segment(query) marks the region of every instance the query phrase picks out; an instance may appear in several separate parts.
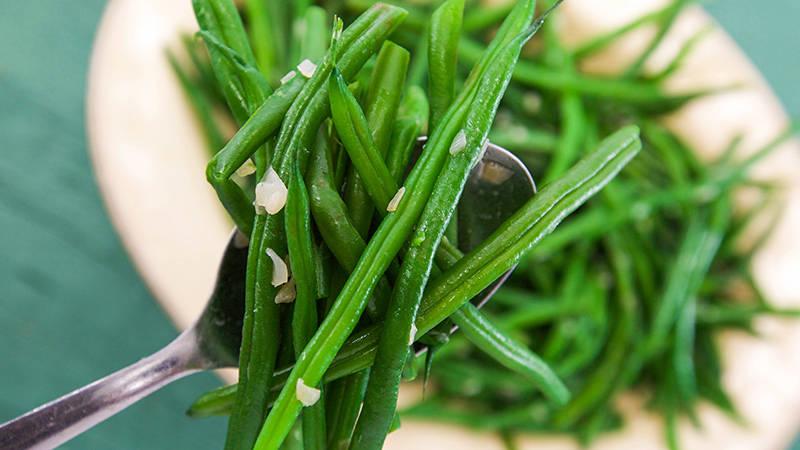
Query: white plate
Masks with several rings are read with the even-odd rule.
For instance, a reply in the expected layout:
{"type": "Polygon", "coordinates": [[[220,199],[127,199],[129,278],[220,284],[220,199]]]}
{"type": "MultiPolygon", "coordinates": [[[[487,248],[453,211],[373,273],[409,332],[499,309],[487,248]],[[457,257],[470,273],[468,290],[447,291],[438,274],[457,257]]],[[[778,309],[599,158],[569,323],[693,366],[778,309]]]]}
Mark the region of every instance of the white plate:
{"type": "MultiPolygon", "coordinates": [[[[178,34],[196,29],[189,0],[112,0],[107,8],[97,36],[91,63],[88,101],[88,128],[95,171],[111,217],[137,268],[160,303],[179,328],[185,328],[200,313],[214,278],[218,259],[231,227],[204,178],[206,155],[197,125],[164,57],[164,48],[177,45],[178,34]]],[[[757,323],[764,339],[734,335],[724,336],[725,384],[749,424],[741,428],[710,407],[701,408],[703,430],[682,426],[683,449],[784,449],[798,430],[800,405],[800,324],[765,319],[757,323]]],[[[753,150],[780,131],[788,121],[772,92],[735,44],[721,31],[716,31],[700,45],[670,86],[677,90],[745,82],[748,88],[698,101],[663,120],[670,128],[705,155],[718,153],[735,134],[744,133],[746,148],[753,150]]],[[[800,220],[800,183],[794,174],[800,169],[800,148],[793,142],[758,167],[758,175],[784,181],[785,213],[771,240],[756,260],[754,270],[770,297],[782,305],[800,305],[800,220]]],[[[664,3],[660,0],[570,0],[562,6],[561,32],[572,43],[615,27],[664,3]]],[[[455,427],[405,421],[401,430],[391,435],[385,448],[451,448],[485,450],[502,448],[494,436],[466,432],[455,427]]],[[[623,431],[602,437],[593,449],[663,449],[661,421],[643,410],[640,399],[627,395],[621,403],[629,425],[623,431]]],[[[684,15],[654,60],[653,69],[673,56],[684,40],[711,20],[697,7],[684,15]]],[[[587,63],[587,70],[612,71],[631,59],[653,31],[644,30],[587,63]]],[[[541,450],[579,448],[571,439],[538,437],[525,440],[522,447],[541,450]]]]}

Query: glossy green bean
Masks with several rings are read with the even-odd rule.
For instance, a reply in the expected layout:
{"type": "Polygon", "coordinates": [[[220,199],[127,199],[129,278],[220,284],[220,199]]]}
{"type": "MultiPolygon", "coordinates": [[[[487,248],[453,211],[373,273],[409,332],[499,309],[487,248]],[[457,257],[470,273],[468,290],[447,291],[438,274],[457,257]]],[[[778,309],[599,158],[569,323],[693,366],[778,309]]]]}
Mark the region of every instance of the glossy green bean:
{"type": "Polygon", "coordinates": [[[623,37],[647,25],[658,21],[672,9],[672,4],[669,4],[660,9],[646,14],[633,20],[630,22],[609,32],[593,38],[577,47],[573,52],[575,59],[579,60],[597,53],[603,50],[623,37]]]}
{"type": "MultiPolygon", "coordinates": [[[[242,58],[245,64],[255,67],[255,60],[240,17],[232,1],[228,0],[192,0],[195,16],[201,29],[212,35],[242,58]]],[[[208,47],[213,70],[222,89],[223,94],[237,122],[244,123],[252,112],[260,105],[252,101],[245,92],[243,83],[239,78],[239,72],[237,68],[231,65],[227,57],[222,54],[217,47],[208,47]]],[[[268,96],[270,92],[264,92],[261,101],[268,96]]]]}
{"type": "MultiPolygon", "coordinates": [[[[546,236],[567,216],[608,183],[619,170],[636,155],[641,146],[637,127],[626,127],[604,140],[596,150],[588,154],[560,180],[544,188],[513,217],[508,220],[486,243],[469,253],[455,266],[436,279],[427,290],[422,302],[423,308],[417,318],[418,333],[422,335],[457,310],[466,299],[470,299],[491,282],[486,280],[500,275],[517,262],[526,249],[537,244],[546,236]],[[516,255],[506,259],[492,257],[497,252],[516,255]],[[477,283],[463,283],[481,275],[477,283]]],[[[349,339],[325,374],[325,381],[331,381],[367,368],[372,364],[377,342],[382,330],[382,325],[374,325],[354,333],[349,339]]],[[[291,367],[277,371],[275,377],[285,384],[291,367]]]]}
{"type": "Polygon", "coordinates": [[[341,74],[334,70],[330,83],[329,91],[332,117],[339,137],[348,153],[352,165],[358,172],[359,176],[372,200],[380,210],[384,210],[398,190],[376,146],[369,129],[366,118],[356,99],[349,90],[341,74]]]}
{"type": "MultiPolygon", "coordinates": [[[[401,98],[400,93],[405,82],[405,78],[410,56],[406,50],[396,44],[387,41],[379,52],[366,95],[364,112],[361,113],[357,103],[353,102],[351,106],[356,122],[363,115],[367,126],[361,131],[364,135],[363,144],[368,144],[362,150],[371,154],[378,173],[370,173],[370,177],[386,177],[385,173],[380,165],[387,153],[388,146],[401,98]],[[373,145],[369,146],[370,137],[373,145]]],[[[362,236],[366,236],[372,220],[374,209],[370,201],[369,187],[359,171],[364,169],[354,163],[349,166],[344,197],[354,223],[362,236]]],[[[386,204],[378,207],[379,211],[384,211],[386,204]]],[[[392,184],[393,196],[397,188],[392,184]]]]}
{"type": "Polygon", "coordinates": [[[655,35],[650,41],[645,49],[630,65],[624,72],[623,77],[628,78],[639,76],[643,69],[645,64],[664,39],[681,12],[692,0],[673,0],[666,10],[664,15],[659,18],[658,23],[658,29],[655,35]]]}
{"type": "Polygon", "coordinates": [[[232,409],[235,399],[237,384],[226,385],[208,392],[197,399],[190,407],[186,413],[189,417],[197,418],[201,418],[220,415],[229,415],[232,409]]]}
{"type": "Polygon", "coordinates": [[[467,111],[456,114],[462,108],[468,107],[474,93],[481,84],[483,73],[499,51],[498,47],[513,38],[517,31],[514,26],[524,29],[529,21],[524,17],[517,17],[502,26],[495,44],[490,45],[487,54],[475,68],[466,89],[455,103],[459,106],[441,128],[432,134],[428,149],[418,161],[407,180],[406,187],[409,194],[404,197],[396,212],[387,215],[374,234],[357,265],[325,319],[290,373],[286,384],[267,419],[255,447],[259,450],[277,448],[284,439],[300,409],[300,404],[290,387],[301,378],[311,385],[317,385],[356,324],[376,283],[402,246],[423,209],[447,155],[451,143],[461,125],[460,119],[467,111]]]}
{"type": "Polygon", "coordinates": [[[608,238],[605,247],[609,252],[616,288],[617,310],[620,320],[616,321],[601,361],[569,403],[554,414],[552,422],[556,428],[566,429],[573,426],[576,422],[586,416],[620,387],[620,373],[631,350],[635,331],[635,310],[637,302],[630,258],[621,248],[619,234],[611,233],[608,238]]]}
{"type": "Polygon", "coordinates": [[[299,48],[299,55],[295,60],[307,59],[313,62],[322,60],[329,44],[330,32],[330,21],[327,13],[323,8],[316,6],[307,6],[302,21],[302,26],[297,28],[302,28],[303,33],[294,41],[300,41],[299,48]]]}
{"type": "MultiPolygon", "coordinates": [[[[519,62],[515,69],[513,79],[519,83],[530,87],[562,92],[566,90],[572,90],[583,95],[632,104],[649,111],[669,111],[677,108],[692,100],[707,94],[706,91],[691,92],[679,94],[667,94],[656,84],[577,74],[565,74],[551,68],[529,61],[524,60],[519,62]]],[[[482,46],[469,39],[462,39],[459,46],[459,56],[467,63],[472,63],[480,53],[482,46]]]]}
{"type": "MultiPolygon", "coordinates": [[[[583,146],[587,119],[582,99],[578,93],[572,90],[566,90],[560,98],[561,130],[557,145],[544,176],[545,183],[558,177],[579,158],[579,153],[583,146]]],[[[566,52],[562,50],[562,69],[567,74],[574,74],[575,70],[572,60],[566,52]]]]}
{"type": "Polygon", "coordinates": [[[238,228],[249,235],[253,226],[254,210],[251,200],[244,192],[230,177],[249,158],[276,132],[287,112],[306,82],[302,77],[296,77],[276,90],[253,114],[242,126],[226,145],[208,162],[206,176],[210,184],[214,187],[221,202],[233,219],[238,228]]]}
{"type": "Polygon", "coordinates": [[[680,312],[686,304],[696,293],[719,247],[726,224],[729,206],[726,201],[720,200],[714,205],[710,218],[696,218],[690,222],[666,283],[663,294],[656,311],[642,350],[643,357],[648,359],[654,357],[664,349],[665,336],[669,333],[677,320],[680,312]]]}
{"type": "Polygon", "coordinates": [[[434,130],[441,120],[455,97],[455,83],[457,68],[458,47],[461,31],[465,0],[447,0],[433,12],[428,29],[428,42],[427,46],[428,64],[428,86],[430,109],[430,130],[434,130]]]}
{"type": "MultiPolygon", "coordinates": [[[[540,19],[522,34],[506,40],[506,44],[498,48],[490,60],[482,78],[493,80],[490,84],[478,86],[467,111],[458,111],[465,106],[456,103],[449,109],[443,127],[454,123],[461,128],[448,148],[451,155],[435,184],[417,225],[416,235],[422,236],[420,243],[412,243],[404,258],[400,273],[397,279],[390,304],[391,313],[387,315],[366,394],[363,413],[356,426],[351,449],[376,449],[382,446],[394,413],[400,380],[409,345],[415,338],[412,326],[432,267],[434,256],[470,171],[480,156],[497,107],[506,87],[522,46],[538,29],[542,23],[540,19]]],[[[531,19],[535,2],[522,3],[509,17],[516,15],[531,19]]],[[[432,136],[437,136],[440,128],[435,128],[432,136]]],[[[401,199],[399,209],[405,204],[401,199]]]]}
{"type": "MultiPolygon", "coordinates": [[[[292,335],[295,353],[298,356],[312,336],[317,326],[317,301],[314,251],[308,195],[299,167],[296,167],[289,184],[285,215],[288,253],[291,264],[292,279],[296,293],[292,318],[292,335]]],[[[326,441],[324,401],[320,402],[304,410],[302,416],[302,430],[305,450],[325,449],[326,441]]]]}
{"type": "Polygon", "coordinates": [[[369,369],[365,369],[335,381],[331,385],[332,394],[329,400],[328,422],[330,423],[328,439],[328,448],[332,450],[347,450],[350,445],[353,430],[360,411],[367,384],[369,373],[369,369]]]}
{"type": "MultiPolygon", "coordinates": [[[[329,110],[327,87],[327,81],[333,68],[334,53],[338,54],[336,60],[340,69],[347,78],[352,77],[405,16],[404,10],[380,4],[365,12],[341,34],[341,22],[334,28],[334,37],[342,36],[332,40],[331,50],[301,90],[285,115],[275,147],[275,153],[272,159],[272,167],[281,179],[288,180],[292,169],[296,164],[303,170],[307,157],[307,150],[329,110]]],[[[242,349],[240,353],[240,387],[237,391],[237,406],[247,401],[247,406],[236,410],[229,423],[230,435],[234,434],[243,442],[242,446],[251,449],[262,426],[269,388],[274,382],[272,371],[268,369],[273,362],[273,350],[279,328],[273,319],[276,307],[274,300],[276,289],[268,282],[273,263],[266,255],[267,248],[280,253],[285,247],[285,233],[283,216],[280,212],[274,215],[257,215],[254,221],[254,232],[260,231],[259,246],[255,248],[251,243],[250,251],[256,254],[258,263],[252,309],[245,309],[242,349]]]]}
{"type": "Polygon", "coordinates": [[[563,405],[570,399],[570,394],[567,388],[552,369],[539,357],[495,326],[475,307],[467,302],[463,307],[453,314],[452,318],[472,343],[509,369],[525,376],[537,386],[554,405],[563,405]]]}
{"type": "Polygon", "coordinates": [[[270,81],[277,81],[285,65],[285,43],[283,37],[286,30],[282,29],[277,3],[260,0],[245,0],[244,4],[248,19],[248,29],[250,41],[253,47],[253,52],[259,68],[270,81]]]}
{"type": "Polygon", "coordinates": [[[308,186],[311,210],[318,229],[323,239],[340,264],[348,271],[352,271],[366,245],[352,221],[346,207],[335,186],[331,171],[331,158],[326,137],[320,137],[315,146],[309,166],[309,181],[308,186]]]}
{"type": "Polygon", "coordinates": [[[221,131],[213,115],[213,109],[211,101],[178,61],[173,53],[168,50],[167,55],[168,61],[184,92],[200,125],[201,130],[204,136],[210,154],[216,153],[224,144],[224,139],[221,131]]]}
{"type": "Polygon", "coordinates": [[[389,171],[396,183],[401,184],[418,139],[427,124],[428,112],[428,106],[427,99],[423,90],[417,86],[411,86],[407,91],[399,109],[389,148],[386,157],[386,164],[389,171]]]}

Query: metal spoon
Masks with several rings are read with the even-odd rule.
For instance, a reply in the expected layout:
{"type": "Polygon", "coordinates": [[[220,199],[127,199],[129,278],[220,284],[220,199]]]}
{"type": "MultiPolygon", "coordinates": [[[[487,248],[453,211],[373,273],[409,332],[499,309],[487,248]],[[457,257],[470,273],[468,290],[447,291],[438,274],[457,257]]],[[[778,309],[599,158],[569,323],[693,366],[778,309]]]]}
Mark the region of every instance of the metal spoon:
{"type": "MultiPolygon", "coordinates": [[[[235,230],[223,254],[215,286],[205,309],[195,324],[158,352],[131,365],[33,410],[0,426],[0,450],[45,449],[53,448],[80,434],[169,383],[185,376],[199,371],[236,366],[241,342],[241,330],[244,305],[244,279],[247,249],[235,230]]],[[[512,154],[503,148],[490,144],[481,160],[472,171],[459,204],[459,247],[467,251],[484,239],[529,199],[535,192],[535,184],[526,167],[512,154]]],[[[482,306],[509,276],[510,270],[473,300],[482,306]]]]}

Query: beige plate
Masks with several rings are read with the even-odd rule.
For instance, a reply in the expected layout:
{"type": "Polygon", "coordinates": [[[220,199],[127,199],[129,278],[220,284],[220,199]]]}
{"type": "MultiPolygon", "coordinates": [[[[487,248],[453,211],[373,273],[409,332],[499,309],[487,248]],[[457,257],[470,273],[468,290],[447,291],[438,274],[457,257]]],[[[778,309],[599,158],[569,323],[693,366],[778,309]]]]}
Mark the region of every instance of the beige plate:
{"type": "MultiPolygon", "coordinates": [[[[214,194],[204,181],[205,150],[196,124],[164,58],[164,48],[175,45],[178,33],[196,29],[189,0],[111,0],[97,35],[91,66],[88,102],[88,119],[92,158],[109,213],[138,269],[169,316],[183,329],[200,313],[212,283],[218,259],[231,227],[220,211],[214,194]]],[[[725,336],[725,383],[749,425],[738,426],[710,407],[702,409],[703,431],[683,426],[684,449],[783,449],[797,432],[800,408],[800,325],[765,319],[758,324],[764,340],[737,335],[725,336]]],[[[727,35],[717,30],[703,42],[671,84],[677,90],[745,82],[748,88],[693,103],[664,122],[706,156],[718,153],[735,134],[744,133],[746,148],[753,149],[774,135],[786,125],[787,118],[761,77],[727,35]]],[[[800,305],[800,236],[800,181],[791,175],[800,169],[800,149],[792,142],[757,169],[760,176],[785,180],[784,216],[771,241],[755,261],[755,272],[771,297],[781,305],[800,305]]],[[[573,43],[619,25],[663,3],[659,0],[568,0],[562,8],[561,31],[573,43]]],[[[453,427],[406,421],[400,431],[392,434],[386,448],[418,448],[501,449],[499,442],[492,436],[469,433],[453,427]]],[[[662,449],[661,422],[644,410],[639,398],[630,395],[620,403],[630,425],[624,430],[600,439],[594,449],[662,449]]],[[[686,13],[659,53],[651,70],[674,55],[682,42],[711,21],[699,8],[686,13]]],[[[642,46],[651,30],[646,30],[587,63],[587,70],[612,71],[624,65],[642,46]]],[[[522,446],[537,450],[579,448],[574,442],[563,438],[531,437],[522,446]]]]}

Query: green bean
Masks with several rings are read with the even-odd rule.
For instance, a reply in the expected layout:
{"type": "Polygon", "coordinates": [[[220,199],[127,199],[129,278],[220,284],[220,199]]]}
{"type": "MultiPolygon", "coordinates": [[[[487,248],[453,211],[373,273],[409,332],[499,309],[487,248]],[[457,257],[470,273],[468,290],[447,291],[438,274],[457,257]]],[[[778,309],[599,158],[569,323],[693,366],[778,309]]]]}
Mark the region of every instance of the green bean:
{"type": "MultiPolygon", "coordinates": [[[[468,254],[454,266],[438,277],[426,291],[417,320],[418,334],[424,334],[459,308],[464,300],[471,298],[491,283],[491,277],[500,275],[517,262],[525,251],[536,245],[557,226],[559,222],[585,202],[608,182],[641,148],[637,127],[626,127],[603,141],[597,149],[586,156],[559,180],[545,187],[499,229],[489,240],[468,254]],[[512,256],[508,259],[494,258],[495,253],[508,255],[510,251],[512,256]],[[464,283],[475,278],[476,283],[464,283]]],[[[371,366],[382,326],[375,325],[353,333],[324,376],[326,381],[331,381],[371,366]]],[[[276,372],[275,378],[285,384],[290,367],[276,372]]]]}
{"type": "MultiPolygon", "coordinates": [[[[342,267],[348,273],[352,272],[365,248],[366,244],[359,234],[348,213],[345,204],[334,187],[334,183],[330,171],[330,161],[329,146],[325,137],[320,137],[316,144],[309,170],[309,186],[311,210],[317,226],[324,241],[342,267]]],[[[387,280],[383,279],[377,284],[375,299],[370,314],[374,319],[380,316],[391,291],[387,280]]]]}
{"type": "Polygon", "coordinates": [[[224,140],[219,126],[213,116],[213,108],[210,100],[180,64],[173,53],[168,50],[167,55],[169,63],[179,82],[183,91],[190,103],[197,119],[198,120],[210,153],[212,154],[222,147],[224,140]]]}
{"type": "MultiPolygon", "coordinates": [[[[296,294],[292,319],[292,334],[295,352],[298,357],[317,327],[316,288],[316,281],[314,255],[314,248],[311,232],[311,222],[308,196],[299,167],[296,167],[295,172],[290,180],[285,215],[287,235],[287,244],[296,294]]],[[[303,438],[305,449],[325,449],[325,406],[321,401],[303,411],[302,420],[303,438]]]]}
{"type": "MultiPolygon", "coordinates": [[[[243,448],[251,448],[261,426],[269,388],[274,381],[270,367],[273,362],[275,335],[279,331],[274,319],[276,306],[273,300],[277,290],[269,283],[272,262],[266,255],[267,248],[280,253],[285,247],[285,237],[282,212],[274,215],[257,215],[254,221],[254,233],[260,232],[258,247],[251,245],[250,251],[256,255],[254,265],[258,263],[253,302],[249,309],[245,309],[242,349],[240,353],[240,387],[237,391],[237,408],[229,423],[229,436],[235,435],[243,448]]],[[[334,37],[341,35],[340,39],[332,39],[331,50],[301,90],[285,115],[276,144],[271,165],[281,179],[288,179],[294,164],[304,167],[307,155],[304,150],[308,148],[328,110],[327,80],[333,67],[332,59],[339,50],[343,49],[336,59],[340,70],[347,77],[352,77],[405,16],[402,10],[385,5],[376,5],[357,19],[345,32],[341,34],[341,20],[334,28],[334,37]]],[[[289,432],[288,426],[280,440],[289,432]]]]}
{"type": "MultiPolygon", "coordinates": [[[[414,340],[413,324],[432,265],[434,256],[470,171],[480,156],[499,101],[503,94],[522,46],[541,26],[541,18],[522,34],[507,41],[508,43],[497,50],[493,58],[487,61],[488,66],[482,78],[494,81],[487,85],[479,86],[468,111],[460,111],[464,106],[456,102],[448,111],[441,127],[451,127],[453,123],[461,127],[449,148],[451,155],[435,184],[432,192],[417,225],[417,236],[423,236],[418,244],[412,243],[404,258],[390,304],[391,313],[387,316],[367,390],[363,413],[357,424],[351,449],[371,449],[380,448],[390,425],[396,402],[402,367],[407,355],[409,342],[414,340]]],[[[529,21],[533,11],[533,1],[520,7],[516,14],[526,15],[529,21]]],[[[440,128],[433,129],[433,137],[438,136],[440,128]]],[[[402,199],[398,208],[402,209],[405,203],[402,199]]]]}
{"type": "Polygon", "coordinates": [[[317,140],[309,167],[309,179],[308,188],[310,195],[310,206],[317,226],[323,239],[340,264],[349,272],[353,270],[366,244],[358,232],[349,215],[345,204],[339,195],[335,187],[331,172],[331,164],[329,148],[326,138],[322,137],[317,140]]]}
{"type": "Polygon", "coordinates": [[[202,30],[197,33],[204,41],[211,52],[215,52],[227,63],[234,68],[247,109],[248,113],[253,111],[260,106],[263,102],[272,92],[272,90],[267,81],[255,66],[246,61],[241,55],[218,39],[213,33],[202,30]]]}
{"type": "Polygon", "coordinates": [[[658,83],[662,82],[677,72],[688,57],[701,41],[711,34],[715,29],[715,27],[710,25],[699,30],[684,42],[675,58],[665,67],[657,73],[648,77],[649,81],[658,83]]]}
{"type": "Polygon", "coordinates": [[[679,314],[675,326],[675,336],[672,349],[671,363],[675,378],[675,389],[680,400],[689,405],[697,395],[696,377],[694,359],[695,332],[697,303],[696,298],[689,298],[679,314]]]}
{"type": "Polygon", "coordinates": [[[226,415],[230,413],[234,403],[237,386],[237,383],[220,387],[205,394],[196,400],[185,413],[190,417],[197,418],[201,418],[218,415],[226,415]]]}
{"type": "Polygon", "coordinates": [[[402,95],[400,94],[405,83],[410,56],[408,51],[390,41],[386,41],[378,54],[367,92],[364,110],[370,132],[376,148],[381,155],[385,155],[389,146],[391,133],[401,102],[402,95]]]}
{"type": "Polygon", "coordinates": [[[608,238],[605,247],[609,252],[617,289],[616,295],[620,320],[616,321],[602,359],[581,388],[567,405],[556,412],[551,421],[555,427],[565,429],[571,427],[579,420],[588,414],[620,387],[620,379],[619,374],[629,353],[635,331],[635,314],[636,302],[630,257],[621,248],[620,234],[611,233],[608,238]]]}
{"type": "MultiPolygon", "coordinates": [[[[586,131],[586,115],[581,97],[574,90],[566,90],[560,99],[561,121],[562,130],[554,153],[544,177],[545,182],[549,182],[562,174],[578,157],[583,144],[584,135],[586,131]]],[[[569,55],[564,52],[562,66],[565,74],[573,74],[575,70],[569,55]]]]}
{"type": "Polygon", "coordinates": [[[547,364],[536,355],[497,328],[475,307],[471,303],[467,303],[452,316],[454,321],[470,340],[474,344],[506,367],[525,376],[536,384],[554,405],[563,405],[568,401],[570,396],[569,392],[563,383],[547,364]]]}
{"type": "Polygon", "coordinates": [[[660,17],[658,30],[656,34],[650,41],[645,49],[624,72],[623,77],[628,78],[639,76],[645,64],[656,49],[660,45],[667,33],[672,27],[678,16],[689,3],[692,0],[673,0],[670,6],[662,17],[660,17]]]}
{"type": "Polygon", "coordinates": [[[632,32],[642,28],[644,26],[661,20],[667,13],[671,12],[673,6],[671,3],[658,10],[649,13],[635,19],[627,24],[613,30],[607,33],[597,36],[582,44],[573,51],[574,59],[579,60],[597,53],[632,32]]]}
{"type": "MultiPolygon", "coordinates": [[[[385,204],[375,199],[375,183],[391,181],[387,176],[388,171],[383,171],[383,159],[386,155],[392,129],[401,98],[400,93],[405,81],[406,72],[410,56],[406,50],[399,46],[390,42],[386,42],[379,53],[366,96],[365,109],[363,113],[354,98],[350,99],[349,109],[352,113],[352,118],[341,123],[342,127],[352,121],[353,129],[341,137],[342,131],[337,130],[348,152],[360,150],[360,154],[370,156],[375,167],[368,169],[351,158],[345,194],[345,199],[354,222],[362,236],[366,236],[372,220],[373,208],[369,201],[370,195],[375,200],[379,211],[384,211],[389,199],[396,193],[397,187],[390,183],[388,188],[391,192],[385,204]],[[363,135],[358,143],[351,139],[359,134],[363,135]],[[362,176],[364,170],[369,172],[362,176]]],[[[350,92],[343,92],[344,96],[348,96],[350,92]]]]}
{"type": "Polygon", "coordinates": [[[299,38],[294,40],[300,42],[299,49],[299,56],[294,60],[307,59],[311,61],[321,61],[327,48],[330,35],[328,13],[323,9],[316,6],[307,6],[303,18],[302,27],[304,32],[299,38]]]}
{"type": "Polygon", "coordinates": [[[472,32],[485,29],[503,20],[510,12],[514,5],[514,2],[505,2],[501,4],[482,7],[473,7],[464,15],[463,22],[463,29],[467,32],[472,32]]]}
{"type": "MultiPolygon", "coordinates": [[[[577,74],[565,74],[546,66],[523,60],[519,62],[515,69],[513,79],[518,83],[532,87],[556,91],[572,90],[583,95],[633,104],[643,109],[660,112],[673,110],[695,99],[708,94],[707,90],[677,94],[666,94],[657,84],[577,74]]],[[[472,63],[480,52],[481,46],[470,39],[462,39],[459,46],[459,56],[467,63],[472,63]]]]}
{"type": "Polygon", "coordinates": [[[365,369],[336,381],[331,384],[331,395],[329,403],[328,420],[330,424],[327,445],[332,450],[345,450],[349,447],[354,427],[360,411],[368,380],[369,370],[365,369]]]}
{"type": "Polygon", "coordinates": [[[498,43],[490,45],[485,58],[476,66],[465,90],[460,96],[440,129],[434,131],[430,141],[428,151],[423,154],[408,177],[406,184],[408,195],[404,196],[396,212],[387,215],[374,234],[357,265],[330,311],[289,375],[287,382],[266,421],[256,445],[257,450],[279,447],[301,407],[291,388],[301,378],[310,385],[317,385],[346,339],[355,326],[356,321],[366,306],[367,300],[380,276],[387,268],[406,240],[423,209],[446,157],[451,143],[461,125],[461,119],[466,113],[474,93],[481,87],[482,75],[499,51],[498,46],[512,39],[517,30],[526,27],[528,18],[511,15],[495,39],[498,43]]]}
{"type": "Polygon", "coordinates": [[[399,109],[391,140],[386,156],[386,164],[392,177],[397,184],[402,183],[406,168],[409,164],[412,153],[419,137],[427,124],[428,110],[427,99],[423,90],[417,86],[411,86],[405,94],[399,109]]]}
{"type": "Polygon", "coordinates": [[[528,128],[522,125],[516,125],[507,128],[503,127],[499,127],[491,131],[489,136],[492,143],[512,151],[516,154],[535,153],[549,153],[554,151],[559,140],[553,133],[546,131],[528,128]]]}
{"type": "Polygon", "coordinates": [[[461,31],[465,0],[448,0],[434,11],[428,29],[428,42],[427,46],[428,60],[428,87],[430,107],[430,130],[434,130],[439,123],[455,97],[455,82],[457,66],[458,46],[461,31]]]}
{"type": "MultiPolygon", "coordinates": [[[[266,393],[259,392],[255,395],[250,395],[247,389],[250,376],[249,369],[253,341],[259,338],[266,338],[277,344],[279,335],[278,319],[276,308],[262,308],[259,312],[258,305],[259,291],[263,290],[263,279],[265,275],[259,251],[262,238],[263,224],[256,221],[251,234],[247,259],[247,271],[245,279],[245,312],[239,361],[240,367],[238,387],[235,393],[235,399],[229,420],[225,446],[226,450],[231,449],[244,449],[251,445],[258,427],[263,420],[264,403],[266,403],[266,393]],[[272,325],[272,335],[256,336],[253,323],[257,320],[272,325]]],[[[259,361],[265,361],[262,370],[273,370],[277,354],[277,345],[273,345],[262,350],[253,357],[259,361]]]]}
{"type": "MultiPolygon", "coordinates": [[[[192,0],[196,18],[201,29],[216,38],[235,53],[241,57],[245,64],[255,67],[255,58],[250,47],[241,19],[232,1],[228,0],[192,0]]],[[[244,90],[244,84],[239,77],[239,71],[230,64],[227,57],[220,52],[218,47],[208,47],[213,70],[222,89],[223,94],[237,122],[244,123],[249,115],[260,105],[250,100],[244,90]]],[[[266,91],[261,94],[260,102],[267,98],[270,92],[266,91]]]]}
{"type": "Polygon", "coordinates": [[[267,139],[273,135],[280,125],[283,118],[304,85],[303,77],[295,77],[279,88],[260,106],[231,139],[208,163],[206,174],[208,181],[215,189],[221,202],[233,219],[238,228],[249,235],[253,226],[254,210],[250,199],[234,181],[230,180],[233,173],[265,143],[267,139]]]}
{"type": "Polygon", "coordinates": [[[249,21],[248,25],[250,41],[253,45],[253,50],[258,67],[265,76],[272,81],[276,81],[280,76],[280,72],[285,66],[284,56],[285,48],[283,40],[284,31],[281,26],[276,3],[260,0],[245,0],[245,8],[249,21]]]}
{"type": "Polygon", "coordinates": [[[719,247],[725,225],[726,215],[729,207],[725,201],[717,201],[713,208],[712,217],[707,221],[703,219],[694,219],[690,223],[680,249],[677,255],[666,285],[663,295],[656,312],[642,351],[645,358],[652,358],[663,349],[665,337],[677,320],[678,314],[684,307],[687,301],[694,296],[719,247]]]}
{"type": "MultiPolygon", "coordinates": [[[[462,24],[464,9],[464,0],[448,0],[435,10],[431,18],[428,28],[428,42],[427,46],[428,60],[428,89],[430,100],[430,117],[429,129],[434,130],[439,123],[455,97],[455,85],[457,70],[457,53],[462,24]]],[[[444,234],[453,242],[457,242],[457,214],[453,214],[444,234]]]]}

